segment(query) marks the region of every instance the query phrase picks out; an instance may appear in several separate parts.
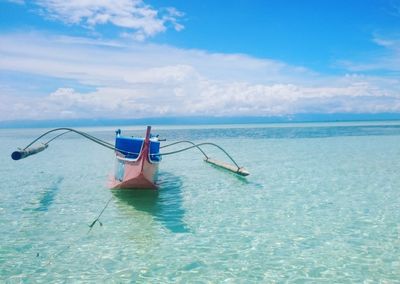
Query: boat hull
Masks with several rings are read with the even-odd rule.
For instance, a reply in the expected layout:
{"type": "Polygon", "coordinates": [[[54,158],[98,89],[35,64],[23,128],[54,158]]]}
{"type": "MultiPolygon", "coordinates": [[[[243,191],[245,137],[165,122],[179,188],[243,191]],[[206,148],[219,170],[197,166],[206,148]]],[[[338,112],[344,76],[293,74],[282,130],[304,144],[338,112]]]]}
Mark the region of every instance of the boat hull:
{"type": "Polygon", "coordinates": [[[115,172],[110,185],[110,189],[157,189],[156,181],[158,169],[158,164],[161,159],[157,156],[151,155],[152,149],[160,150],[159,149],[159,142],[152,142],[150,139],[150,135],[151,127],[148,125],[145,138],[140,144],[140,139],[120,137],[118,132],[116,143],[116,159],[115,172]],[[135,149],[135,145],[141,149],[138,153],[134,153],[135,149]],[[119,147],[125,148],[125,150],[117,148],[119,147]],[[158,146],[155,149],[152,145],[158,146]],[[158,144],[151,144],[153,143],[158,143],[158,144]]]}
{"type": "Polygon", "coordinates": [[[150,163],[147,159],[141,159],[137,161],[130,161],[117,156],[116,161],[116,167],[114,176],[111,185],[111,189],[157,189],[156,181],[158,169],[158,164],[154,163],[150,163]]]}

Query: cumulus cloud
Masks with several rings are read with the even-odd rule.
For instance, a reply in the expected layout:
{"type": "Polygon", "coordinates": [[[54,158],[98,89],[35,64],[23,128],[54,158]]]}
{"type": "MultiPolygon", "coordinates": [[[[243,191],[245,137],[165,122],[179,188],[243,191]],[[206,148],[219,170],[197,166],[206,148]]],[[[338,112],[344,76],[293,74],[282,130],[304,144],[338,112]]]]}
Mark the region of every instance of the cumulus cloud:
{"type": "Polygon", "coordinates": [[[101,117],[124,118],[159,116],[184,116],[191,115],[236,116],[240,115],[253,116],[286,115],[311,112],[318,113],[353,112],[373,113],[378,112],[400,112],[400,80],[395,77],[383,77],[348,74],[344,76],[325,76],[297,66],[291,66],[279,61],[254,58],[246,55],[209,53],[201,50],[185,50],[172,47],[140,43],[102,42],[78,38],[51,36],[39,34],[23,34],[17,35],[0,36],[0,72],[9,72],[59,80],[59,85],[50,91],[39,85],[34,87],[41,90],[41,94],[34,97],[28,92],[20,89],[19,82],[6,86],[0,86],[0,94],[1,106],[7,104],[7,108],[1,108],[0,120],[23,118],[45,119],[50,118],[97,118],[101,117]]]}
{"type": "Polygon", "coordinates": [[[339,87],[318,87],[312,88],[287,84],[257,85],[242,83],[216,82],[204,79],[195,86],[184,81],[180,87],[154,86],[147,88],[139,86],[131,88],[103,87],[91,92],[80,92],[72,88],[60,88],[40,99],[26,98],[19,98],[19,100],[9,101],[8,110],[4,109],[10,119],[10,113],[17,113],[23,111],[23,116],[37,119],[54,118],[96,118],[100,117],[125,118],[161,116],[182,116],[201,115],[224,116],[255,116],[287,115],[299,113],[323,113],[352,112],[359,113],[396,112],[400,111],[400,97],[383,93],[379,89],[374,92],[367,86],[361,84],[339,87]]]}

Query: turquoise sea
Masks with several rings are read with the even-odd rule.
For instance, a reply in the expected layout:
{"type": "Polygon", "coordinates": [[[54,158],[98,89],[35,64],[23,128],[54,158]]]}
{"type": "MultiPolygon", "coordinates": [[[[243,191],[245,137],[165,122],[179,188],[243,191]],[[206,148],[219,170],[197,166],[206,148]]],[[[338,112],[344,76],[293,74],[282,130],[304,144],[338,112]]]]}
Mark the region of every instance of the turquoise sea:
{"type": "MultiPolygon", "coordinates": [[[[23,147],[47,129],[0,129],[0,282],[19,283],[221,283],[400,283],[400,122],[348,122],[343,123],[328,123],[190,126],[155,126],[152,131],[167,139],[167,143],[182,140],[191,140],[197,143],[209,141],[220,145],[252,173],[245,179],[206,164],[196,149],[173,156],[165,156],[160,166],[159,179],[160,189],[155,192],[111,192],[106,185],[108,176],[114,169],[114,153],[74,134],[68,134],[53,143],[43,152],[19,161],[11,161],[10,154],[18,147],[23,147]],[[99,219],[90,232],[89,227],[110,199],[108,206],[99,219]]],[[[115,128],[80,128],[99,138],[113,142],[115,128]]],[[[128,135],[144,135],[145,126],[121,128],[128,135]]],[[[210,156],[220,159],[225,158],[218,151],[205,147],[210,156]]]]}

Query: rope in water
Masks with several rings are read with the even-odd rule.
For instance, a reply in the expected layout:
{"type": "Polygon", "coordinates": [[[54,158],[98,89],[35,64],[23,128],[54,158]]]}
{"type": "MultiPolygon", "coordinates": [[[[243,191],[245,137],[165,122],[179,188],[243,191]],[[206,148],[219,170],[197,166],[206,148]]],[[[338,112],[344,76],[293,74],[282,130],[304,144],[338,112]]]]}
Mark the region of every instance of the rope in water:
{"type": "MultiPolygon", "coordinates": [[[[38,137],[26,146],[23,150],[25,150],[45,136],[51,133],[64,130],[64,132],[55,136],[44,144],[47,145],[51,142],[60,137],[68,133],[73,132],[82,136],[98,144],[111,150],[121,152],[127,155],[137,155],[141,153],[128,152],[117,148],[112,144],[108,142],[91,135],[87,133],[76,130],[75,129],[62,127],[63,128],[56,128],[48,131],[38,137]]],[[[187,143],[192,145],[192,146],[177,150],[169,152],[153,154],[150,154],[150,156],[164,156],[171,155],[186,151],[191,149],[196,148],[204,155],[206,159],[209,159],[208,155],[204,151],[200,146],[204,146],[207,145],[216,147],[222,151],[233,163],[239,169],[240,167],[232,157],[232,156],[220,146],[214,143],[207,142],[198,144],[196,144],[191,141],[185,140],[181,140],[183,141],[179,141],[166,145],[159,147],[164,148],[172,146],[183,143],[187,143]]]]}
{"type": "Polygon", "coordinates": [[[96,219],[89,225],[89,230],[88,232],[89,234],[95,224],[98,222],[100,225],[101,227],[102,225],[102,224],[99,219],[100,219],[101,215],[103,214],[105,210],[108,206],[113,197],[111,197],[107,202],[105,206],[100,213],[96,219]]]}
{"type": "MultiPolygon", "coordinates": [[[[55,258],[71,248],[73,245],[77,243],[77,241],[81,240],[89,234],[94,226],[97,222],[102,226],[102,222],[99,220],[102,215],[106,209],[113,198],[113,196],[112,195],[103,208],[100,213],[93,222],[89,225],[89,229],[86,235],[81,236],[79,239],[71,241],[71,242],[62,249],[50,255],[48,260],[46,264],[45,263],[46,266],[51,264],[55,258]]],[[[37,252],[36,257],[38,257],[41,255],[38,253],[37,252]]]]}

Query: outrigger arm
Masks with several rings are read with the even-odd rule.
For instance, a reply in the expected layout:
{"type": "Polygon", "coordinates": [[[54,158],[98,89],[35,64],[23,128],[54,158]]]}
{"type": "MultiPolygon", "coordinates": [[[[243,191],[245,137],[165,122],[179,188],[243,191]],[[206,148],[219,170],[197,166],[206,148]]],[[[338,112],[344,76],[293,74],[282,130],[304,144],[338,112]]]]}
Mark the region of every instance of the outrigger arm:
{"type": "MultiPolygon", "coordinates": [[[[250,173],[244,168],[239,166],[236,162],[223,148],[216,144],[207,142],[205,143],[196,144],[190,141],[184,140],[165,145],[160,148],[164,148],[182,143],[187,143],[192,145],[192,146],[174,151],[165,153],[153,154],[156,156],[163,156],[170,155],[182,152],[193,148],[197,148],[204,156],[204,161],[242,176],[248,176],[250,173]],[[203,145],[208,145],[216,147],[219,149],[232,161],[234,165],[219,161],[215,159],[211,159],[203,150],[200,146],[205,146],[203,145]]],[[[93,136],[87,133],[83,132],[70,128],[57,128],[46,132],[37,138],[29,144],[24,148],[13,152],[11,156],[13,160],[19,160],[25,158],[43,151],[47,148],[50,142],[67,133],[72,132],[80,135],[102,146],[110,149],[116,151],[121,151],[112,144],[93,136]],[[37,141],[47,135],[53,132],[60,131],[62,130],[65,131],[49,140],[47,142],[35,147],[30,147],[37,141]]]]}
{"type": "Polygon", "coordinates": [[[239,166],[233,158],[220,146],[216,144],[207,142],[198,144],[196,144],[191,141],[183,140],[185,141],[180,141],[165,145],[160,148],[164,148],[182,143],[187,143],[192,145],[192,146],[175,151],[170,152],[166,153],[162,153],[161,155],[169,155],[174,154],[195,148],[197,148],[204,156],[204,161],[208,163],[212,164],[216,166],[232,172],[239,175],[244,176],[248,176],[250,173],[244,168],[239,166]],[[204,151],[200,146],[205,146],[203,145],[208,145],[213,146],[217,148],[223,152],[233,163],[234,165],[230,164],[210,158],[204,151]]]}

